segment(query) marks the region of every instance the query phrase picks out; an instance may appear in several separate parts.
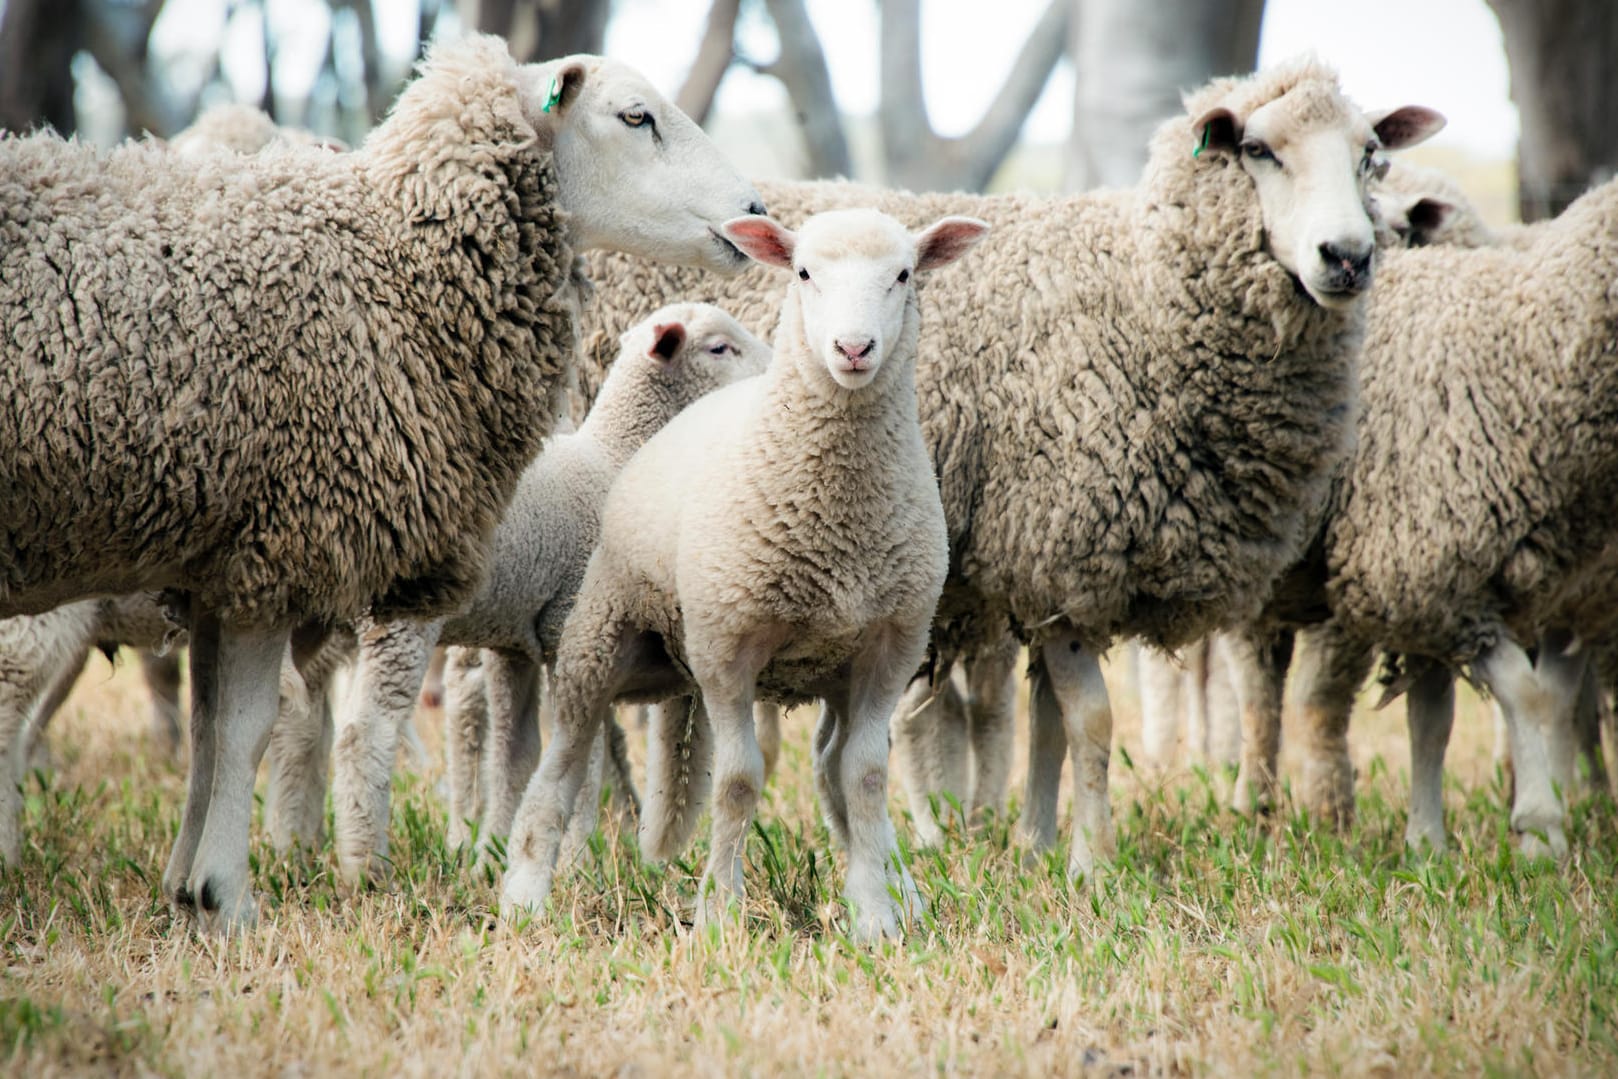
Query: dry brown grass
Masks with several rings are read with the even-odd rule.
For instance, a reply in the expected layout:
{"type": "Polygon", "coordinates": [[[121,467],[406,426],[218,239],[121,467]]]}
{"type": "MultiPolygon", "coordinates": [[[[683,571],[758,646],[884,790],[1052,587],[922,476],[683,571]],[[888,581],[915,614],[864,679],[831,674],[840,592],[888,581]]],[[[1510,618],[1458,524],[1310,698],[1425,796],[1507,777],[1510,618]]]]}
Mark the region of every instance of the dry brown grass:
{"type": "MultiPolygon", "coordinates": [[[[393,831],[397,876],[391,892],[346,896],[335,889],[328,855],[292,864],[257,846],[255,879],[265,910],[259,929],[232,941],[198,940],[166,910],[156,887],[183,798],[182,770],[148,758],[137,664],[111,671],[98,656],[53,731],[59,771],[46,787],[29,782],[26,865],[0,883],[0,1071],[27,1076],[105,1072],[184,1074],[834,1074],[1453,1073],[1618,1074],[1614,819],[1609,810],[1579,810],[1573,825],[1577,856],[1561,869],[1522,862],[1508,844],[1483,709],[1466,697],[1452,749],[1448,801],[1456,852],[1433,862],[1401,851],[1407,759],[1400,708],[1356,717],[1361,819],[1346,838],[1319,833],[1297,816],[1256,827],[1219,810],[1215,783],[1193,772],[1147,778],[1114,756],[1121,868],[1084,889],[1063,882],[1064,851],[1025,865],[1002,822],[911,860],[933,914],[901,947],[853,947],[840,933],[840,864],[814,814],[804,715],[790,721],[782,765],[750,847],[748,923],[717,935],[687,929],[701,847],[684,866],[645,867],[616,835],[603,840],[581,871],[562,879],[549,920],[511,927],[493,919],[494,890],[445,852],[436,774],[397,781],[393,831]]],[[[1116,679],[1120,748],[1138,746],[1134,696],[1116,679]]],[[[422,731],[436,750],[435,714],[422,731]]]]}

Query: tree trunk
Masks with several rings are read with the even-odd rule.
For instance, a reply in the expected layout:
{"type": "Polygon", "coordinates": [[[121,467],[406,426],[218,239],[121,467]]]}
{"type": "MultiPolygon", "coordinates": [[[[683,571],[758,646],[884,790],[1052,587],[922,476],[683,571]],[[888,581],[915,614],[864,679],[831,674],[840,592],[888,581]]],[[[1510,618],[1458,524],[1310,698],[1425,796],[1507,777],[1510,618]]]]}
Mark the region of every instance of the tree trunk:
{"type": "Polygon", "coordinates": [[[458,8],[463,26],[504,36],[513,57],[520,62],[546,60],[578,53],[602,53],[611,0],[460,0],[458,8]]]}
{"type": "Polygon", "coordinates": [[[1070,190],[1134,185],[1145,165],[1149,141],[1158,124],[1181,110],[1180,92],[1193,89],[1217,75],[1246,73],[1255,67],[1264,0],[1074,0],[1070,49],[1076,69],[1074,121],[1068,145],[1064,185],[1070,190]]]}
{"type": "Polygon", "coordinates": [[[706,123],[719,87],[734,58],[734,33],[741,0],[713,0],[697,55],[675,99],[677,106],[700,125],[706,123]]]}
{"type": "Polygon", "coordinates": [[[778,78],[786,88],[804,135],[809,161],[809,174],[814,177],[852,176],[851,159],[822,46],[801,0],[765,0],[766,7],[776,27],[780,48],[778,59],[759,70],[778,78]]]}
{"type": "Polygon", "coordinates": [[[82,45],[82,20],[77,0],[6,0],[0,24],[0,129],[21,133],[46,123],[64,136],[72,134],[76,127],[71,59],[82,45]]]}
{"type": "Polygon", "coordinates": [[[1618,58],[1618,5],[1609,0],[1488,0],[1502,27],[1511,78],[1511,95],[1519,111],[1521,130],[1518,158],[1519,208],[1523,222],[1555,216],[1590,186],[1608,179],[1618,170],[1618,83],[1611,75],[1618,58]]]}

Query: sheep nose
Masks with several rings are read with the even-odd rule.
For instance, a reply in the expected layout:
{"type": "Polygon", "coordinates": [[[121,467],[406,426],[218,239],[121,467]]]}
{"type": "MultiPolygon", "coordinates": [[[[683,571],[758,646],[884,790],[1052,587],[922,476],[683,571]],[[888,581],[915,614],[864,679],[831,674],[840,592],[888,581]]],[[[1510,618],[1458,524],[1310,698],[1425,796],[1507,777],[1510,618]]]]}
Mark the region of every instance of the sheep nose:
{"type": "Polygon", "coordinates": [[[754,201],[750,202],[747,208],[746,213],[750,215],[766,216],[767,212],[766,208],[762,202],[755,199],[754,201]]]}
{"type": "Polygon", "coordinates": [[[874,347],[874,338],[868,338],[836,339],[835,344],[836,349],[851,360],[857,360],[864,357],[870,353],[874,347]]]}
{"type": "Polygon", "coordinates": [[[1351,248],[1330,242],[1320,244],[1319,250],[1321,257],[1329,269],[1354,279],[1361,278],[1369,272],[1372,250],[1371,246],[1351,248]]]}

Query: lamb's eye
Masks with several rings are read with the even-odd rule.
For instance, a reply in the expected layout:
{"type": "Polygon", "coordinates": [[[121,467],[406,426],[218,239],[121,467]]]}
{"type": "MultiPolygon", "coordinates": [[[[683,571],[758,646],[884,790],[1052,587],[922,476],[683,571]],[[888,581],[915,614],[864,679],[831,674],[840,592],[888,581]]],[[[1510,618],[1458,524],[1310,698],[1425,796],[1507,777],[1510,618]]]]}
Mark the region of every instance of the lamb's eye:
{"type": "Polygon", "coordinates": [[[906,284],[910,278],[911,274],[910,269],[905,269],[900,271],[897,279],[899,284],[906,284]]]}
{"type": "Polygon", "coordinates": [[[722,355],[729,351],[731,346],[726,342],[721,341],[710,346],[708,350],[712,355],[722,355]]]}
{"type": "Polygon", "coordinates": [[[627,126],[634,128],[651,125],[655,126],[651,116],[642,106],[630,106],[619,113],[620,120],[627,126]]]}
{"type": "Polygon", "coordinates": [[[810,275],[806,268],[800,268],[798,271],[798,275],[799,279],[806,282],[810,280],[810,275]]]}
{"type": "Polygon", "coordinates": [[[1255,140],[1246,140],[1241,145],[1241,152],[1250,159],[1256,161],[1262,161],[1266,160],[1278,163],[1271,149],[1261,141],[1255,140]]]}

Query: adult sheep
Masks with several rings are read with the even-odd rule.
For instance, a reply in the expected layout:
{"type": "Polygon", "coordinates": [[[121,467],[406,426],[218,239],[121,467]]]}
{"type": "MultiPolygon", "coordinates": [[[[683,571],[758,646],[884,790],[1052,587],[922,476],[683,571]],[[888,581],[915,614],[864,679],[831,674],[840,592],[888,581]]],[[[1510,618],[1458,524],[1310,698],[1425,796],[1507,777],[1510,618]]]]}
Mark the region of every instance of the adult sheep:
{"type": "Polygon", "coordinates": [[[740,257],[711,230],[757,200],[698,132],[671,119],[655,146],[643,80],[592,57],[518,67],[498,38],[477,36],[435,49],[385,120],[352,155],[279,147],[251,158],[218,154],[183,162],[156,145],[128,144],[108,154],[46,135],[0,141],[0,616],[41,611],[82,596],[172,588],[189,594],[193,685],[191,774],[182,826],[163,881],[166,893],[213,925],[233,927],[254,917],[246,857],[254,772],[276,711],[277,673],[291,625],[352,620],[362,614],[433,616],[459,605],[482,577],[488,537],[518,476],[550,429],[576,338],[568,286],[576,245],[603,245],[721,268],[740,257]]]}
{"type": "MultiPolygon", "coordinates": [[[[791,225],[811,211],[869,203],[913,224],[947,213],[971,213],[993,226],[979,262],[939,273],[923,294],[926,361],[917,372],[922,420],[950,527],[951,569],[933,632],[941,658],[997,643],[1008,623],[1034,652],[1034,737],[1057,770],[1067,743],[1079,779],[1070,870],[1084,874],[1113,847],[1106,781],[1112,718],[1095,653],[1123,634],[1174,647],[1260,607],[1279,573],[1299,558],[1349,438],[1364,294],[1371,281],[1372,229],[1365,190],[1381,150],[1418,142],[1443,121],[1429,110],[1408,107],[1369,119],[1342,96],[1332,71],[1305,60],[1245,79],[1222,79],[1188,97],[1186,116],[1165,123],[1154,140],[1146,174],[1138,188],[1055,199],[890,193],[842,183],[763,185],[773,210],[791,225]]],[[[773,326],[778,289],[756,273],[731,282],[605,257],[590,267],[598,288],[584,343],[596,368],[611,360],[602,347],[643,305],[676,295],[720,303],[759,332],[773,326]]],[[[1033,834],[1043,843],[1054,829],[1054,803],[1033,834]]]]}

